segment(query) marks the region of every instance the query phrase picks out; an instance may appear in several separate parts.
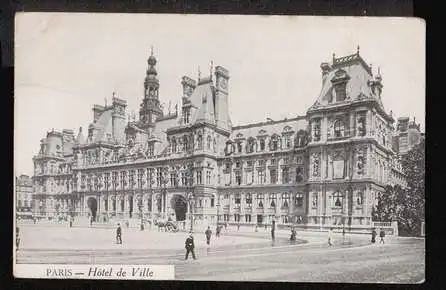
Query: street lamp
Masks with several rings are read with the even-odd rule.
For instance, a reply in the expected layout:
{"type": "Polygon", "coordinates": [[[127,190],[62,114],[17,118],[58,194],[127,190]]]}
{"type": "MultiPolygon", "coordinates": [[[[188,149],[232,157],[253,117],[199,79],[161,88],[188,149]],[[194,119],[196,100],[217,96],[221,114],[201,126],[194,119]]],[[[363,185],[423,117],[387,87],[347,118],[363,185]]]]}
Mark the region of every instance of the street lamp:
{"type": "Polygon", "coordinates": [[[194,198],[195,198],[194,195],[193,189],[194,191],[193,182],[193,167],[194,166],[190,165],[187,172],[187,185],[186,200],[188,201],[190,210],[191,211],[190,216],[191,214],[191,222],[190,231],[193,232],[194,216],[194,211],[193,213],[195,201],[194,198]]]}

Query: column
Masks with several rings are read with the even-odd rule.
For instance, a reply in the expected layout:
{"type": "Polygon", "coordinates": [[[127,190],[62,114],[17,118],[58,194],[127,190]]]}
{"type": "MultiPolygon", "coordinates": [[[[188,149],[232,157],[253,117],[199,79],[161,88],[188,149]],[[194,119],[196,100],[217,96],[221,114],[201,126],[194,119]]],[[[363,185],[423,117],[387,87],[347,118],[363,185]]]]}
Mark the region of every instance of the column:
{"type": "Polygon", "coordinates": [[[366,114],[366,136],[371,136],[372,134],[372,124],[373,122],[372,118],[372,114],[371,110],[368,110],[366,114]]]}

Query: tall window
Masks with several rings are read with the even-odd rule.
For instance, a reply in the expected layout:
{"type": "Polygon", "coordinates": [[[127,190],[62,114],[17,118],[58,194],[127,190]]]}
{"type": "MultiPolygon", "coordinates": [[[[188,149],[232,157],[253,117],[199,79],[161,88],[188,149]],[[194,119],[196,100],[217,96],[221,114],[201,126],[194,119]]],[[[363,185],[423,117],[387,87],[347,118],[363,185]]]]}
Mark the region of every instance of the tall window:
{"type": "Polygon", "coordinates": [[[291,148],[291,136],[289,135],[285,135],[284,138],[285,147],[287,148],[291,148]]]}
{"type": "Polygon", "coordinates": [[[251,215],[249,214],[245,214],[245,221],[247,222],[251,222],[251,215]]]}
{"type": "Polygon", "coordinates": [[[184,150],[182,151],[186,152],[189,151],[189,145],[188,138],[185,134],[183,137],[183,142],[184,150]]]}
{"type": "Polygon", "coordinates": [[[255,150],[255,139],[253,138],[251,138],[248,140],[247,153],[253,153],[255,150]]]}
{"type": "Polygon", "coordinates": [[[275,169],[270,169],[270,183],[273,184],[277,183],[277,170],[275,169]]]}
{"type": "Polygon", "coordinates": [[[275,207],[276,205],[276,201],[277,197],[276,193],[271,193],[269,196],[269,203],[271,207],[275,207]]]}
{"type": "Polygon", "coordinates": [[[282,207],[287,208],[289,207],[289,203],[290,197],[289,193],[283,193],[282,196],[282,207]]]}
{"type": "Polygon", "coordinates": [[[113,190],[117,190],[116,189],[118,185],[118,172],[113,172],[112,175],[112,182],[113,190]]]}
{"type": "Polygon", "coordinates": [[[181,174],[182,185],[185,186],[187,186],[187,179],[186,172],[184,171],[182,171],[181,174]]]}
{"type": "Polygon", "coordinates": [[[334,126],[334,133],[336,138],[343,137],[345,132],[344,124],[342,120],[336,120],[334,126]]]}
{"type": "Polygon", "coordinates": [[[242,176],[240,171],[238,171],[235,173],[236,183],[237,185],[241,185],[242,181],[242,176]]]}
{"type": "Polygon", "coordinates": [[[364,192],[360,191],[356,193],[356,205],[358,206],[362,206],[363,202],[363,193],[364,192]]]}
{"type": "Polygon", "coordinates": [[[157,168],[156,171],[156,183],[159,188],[162,184],[162,180],[163,178],[162,174],[162,170],[161,168],[157,168]]]}
{"type": "Polygon", "coordinates": [[[210,204],[211,207],[214,207],[215,201],[214,197],[211,197],[210,204]]]}
{"type": "Polygon", "coordinates": [[[313,119],[312,126],[313,140],[317,142],[318,141],[320,140],[320,136],[321,134],[320,130],[321,124],[321,120],[319,119],[315,119],[314,121],[313,119]]]}
{"type": "Polygon", "coordinates": [[[333,194],[333,198],[334,206],[337,207],[342,207],[343,203],[343,197],[341,193],[340,192],[336,192],[333,194]]]}
{"type": "Polygon", "coordinates": [[[259,169],[258,172],[258,183],[260,184],[264,184],[265,180],[265,171],[263,169],[259,169]]]}
{"type": "Polygon", "coordinates": [[[148,154],[149,156],[153,156],[154,154],[154,143],[150,143],[149,145],[148,143],[148,154]]]}
{"type": "Polygon", "coordinates": [[[171,140],[172,144],[172,153],[176,153],[177,151],[177,142],[175,137],[172,137],[172,142],[171,140]]]}
{"type": "Polygon", "coordinates": [[[135,184],[135,182],[134,178],[135,172],[134,170],[130,170],[129,173],[129,180],[130,188],[133,188],[135,184]]]}
{"type": "Polygon", "coordinates": [[[260,147],[260,151],[264,151],[265,149],[265,139],[263,138],[262,137],[259,141],[260,147]]]}
{"type": "Polygon", "coordinates": [[[240,205],[241,203],[241,198],[240,194],[236,194],[234,198],[235,203],[236,205],[240,205]]]}
{"type": "Polygon", "coordinates": [[[237,141],[236,145],[237,151],[237,153],[242,153],[242,142],[241,141],[237,141]]]}
{"type": "Polygon", "coordinates": [[[344,82],[337,84],[335,86],[336,101],[344,101],[346,97],[346,83],[344,82]]]}
{"type": "Polygon", "coordinates": [[[259,208],[263,208],[263,194],[259,193],[256,196],[257,205],[259,208]]]}
{"type": "Polygon", "coordinates": [[[143,169],[138,169],[138,188],[140,189],[142,188],[143,178],[143,169]]]}
{"type": "Polygon", "coordinates": [[[177,185],[177,179],[176,174],[177,173],[173,172],[171,173],[170,174],[170,180],[171,186],[176,187],[177,185]]]}
{"type": "Polygon", "coordinates": [[[271,145],[270,150],[273,151],[277,151],[278,149],[278,139],[277,135],[273,135],[275,136],[272,136],[271,141],[271,145]]]}
{"type": "Polygon", "coordinates": [[[289,169],[290,168],[286,167],[282,169],[282,180],[284,184],[286,184],[290,182],[289,177],[289,169]]]}
{"type": "Polygon", "coordinates": [[[126,184],[125,180],[126,176],[126,172],[122,172],[124,171],[120,172],[120,188],[123,189],[124,189],[124,188],[126,184]]]}
{"type": "Polygon", "coordinates": [[[197,170],[197,184],[202,184],[202,172],[201,170],[197,170]]]}
{"type": "Polygon", "coordinates": [[[303,168],[299,166],[300,167],[296,167],[296,182],[299,183],[303,182],[303,168]]]}
{"type": "Polygon", "coordinates": [[[183,113],[183,120],[184,124],[188,124],[190,121],[190,108],[184,108],[183,113]]]}
{"type": "Polygon", "coordinates": [[[252,195],[249,193],[248,192],[245,196],[246,205],[249,207],[253,206],[252,205],[252,195]]]}
{"type": "Polygon", "coordinates": [[[211,184],[211,171],[209,170],[207,170],[206,175],[206,184],[211,184]]]}
{"type": "Polygon", "coordinates": [[[295,198],[295,206],[298,207],[302,207],[303,205],[303,194],[301,193],[296,193],[295,198]]]}

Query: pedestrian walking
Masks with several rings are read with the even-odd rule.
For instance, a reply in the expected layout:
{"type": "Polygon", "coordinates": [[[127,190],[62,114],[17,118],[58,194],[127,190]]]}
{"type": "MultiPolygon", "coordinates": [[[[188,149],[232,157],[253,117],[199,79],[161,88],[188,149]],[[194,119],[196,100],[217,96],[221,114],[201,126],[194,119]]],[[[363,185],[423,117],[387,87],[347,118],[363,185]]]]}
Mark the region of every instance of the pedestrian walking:
{"type": "Polygon", "coordinates": [[[117,244],[122,244],[122,231],[120,223],[118,223],[116,233],[116,240],[117,244]]]}
{"type": "Polygon", "coordinates": [[[240,227],[240,223],[238,223],[237,227],[237,231],[239,231],[240,227]]]}
{"type": "Polygon", "coordinates": [[[189,259],[188,258],[189,253],[191,253],[194,260],[196,260],[196,257],[194,251],[194,241],[192,233],[191,233],[187,239],[186,238],[185,245],[186,251],[185,260],[189,259]]]}
{"type": "Polygon", "coordinates": [[[384,240],[385,235],[385,231],[382,229],[381,228],[380,235],[380,245],[381,243],[384,244],[385,243],[384,240]]]}
{"type": "Polygon", "coordinates": [[[210,241],[212,233],[212,232],[209,225],[207,229],[205,232],[206,239],[206,243],[209,247],[210,245],[210,241]]]}
{"type": "Polygon", "coordinates": [[[129,221],[127,219],[125,223],[126,224],[126,228],[129,228],[129,221]]]}
{"type": "Polygon", "coordinates": [[[376,230],[374,228],[372,229],[371,238],[371,243],[375,243],[376,242],[376,238],[377,234],[376,230]]]}
{"type": "Polygon", "coordinates": [[[295,242],[296,240],[296,234],[297,234],[295,229],[293,226],[291,229],[291,233],[290,240],[291,242],[295,242]]]}
{"type": "Polygon", "coordinates": [[[255,227],[255,232],[258,232],[258,224],[256,224],[255,227]]]}
{"type": "Polygon", "coordinates": [[[332,228],[330,228],[328,232],[328,244],[331,248],[332,244],[333,246],[332,241],[332,233],[333,235],[332,230],[332,228]]]}
{"type": "Polygon", "coordinates": [[[271,231],[271,235],[273,242],[275,239],[275,220],[272,221],[271,231]]]}
{"type": "Polygon", "coordinates": [[[70,229],[72,227],[73,223],[73,217],[71,216],[69,216],[69,223],[70,229]]]}
{"type": "Polygon", "coordinates": [[[93,216],[90,216],[90,227],[92,227],[93,220],[93,216]]]}
{"type": "Polygon", "coordinates": [[[220,237],[220,233],[221,227],[217,225],[216,228],[216,237],[220,237]]]}
{"type": "Polygon", "coordinates": [[[228,222],[225,222],[225,230],[227,233],[228,223],[228,222]]]}
{"type": "Polygon", "coordinates": [[[265,231],[267,231],[267,223],[265,223],[264,228],[265,231]]]}

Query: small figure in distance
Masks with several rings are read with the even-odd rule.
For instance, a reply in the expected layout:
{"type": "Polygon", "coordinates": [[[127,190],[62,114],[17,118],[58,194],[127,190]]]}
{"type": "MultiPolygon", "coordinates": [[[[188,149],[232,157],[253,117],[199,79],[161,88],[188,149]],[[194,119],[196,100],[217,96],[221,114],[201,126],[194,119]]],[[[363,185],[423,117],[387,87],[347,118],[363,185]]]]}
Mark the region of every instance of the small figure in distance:
{"type": "Polygon", "coordinates": [[[116,240],[117,244],[122,244],[122,230],[119,222],[117,225],[116,236],[116,240]]]}
{"type": "Polygon", "coordinates": [[[376,232],[375,228],[372,229],[371,238],[371,243],[375,243],[376,241],[377,232],[376,232]]]}
{"type": "Polygon", "coordinates": [[[382,244],[386,243],[384,241],[385,233],[384,229],[381,229],[380,232],[380,245],[382,242],[382,244]]]}
{"type": "Polygon", "coordinates": [[[207,230],[205,232],[206,239],[206,243],[209,248],[210,245],[210,241],[212,233],[211,228],[210,230],[210,226],[208,226],[207,230]]]}
{"type": "Polygon", "coordinates": [[[328,232],[328,244],[330,248],[333,244],[332,243],[332,230],[334,229],[330,228],[328,232]]]}

